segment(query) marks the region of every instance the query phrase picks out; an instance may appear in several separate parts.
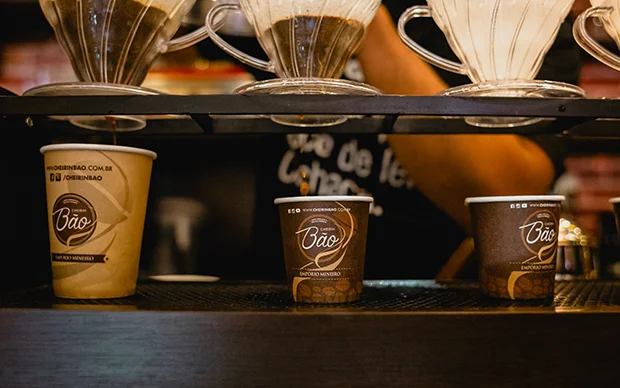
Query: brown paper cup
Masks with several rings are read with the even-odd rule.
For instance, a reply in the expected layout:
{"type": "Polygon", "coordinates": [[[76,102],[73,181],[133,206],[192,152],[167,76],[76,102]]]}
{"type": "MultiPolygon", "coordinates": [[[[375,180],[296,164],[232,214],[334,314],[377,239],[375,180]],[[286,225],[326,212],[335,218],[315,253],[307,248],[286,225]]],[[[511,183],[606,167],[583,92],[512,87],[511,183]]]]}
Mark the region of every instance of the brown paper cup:
{"type": "Polygon", "coordinates": [[[617,229],[618,236],[620,236],[620,197],[616,197],[618,198],[614,198],[610,199],[610,203],[612,204],[614,211],[617,229]]]}
{"type": "Polygon", "coordinates": [[[362,288],[368,224],[369,207],[373,199],[365,196],[315,196],[313,197],[301,197],[279,198],[274,201],[279,207],[280,220],[284,254],[287,276],[293,299],[297,302],[316,303],[341,303],[355,301],[359,299],[362,288]]]}
{"type": "Polygon", "coordinates": [[[135,148],[105,145],[83,144],[59,144],[45,146],[40,149],[44,156],[53,287],[55,295],[65,298],[112,298],[129,296],[135,293],[152,164],[157,155],[151,151],[135,148]]]}
{"type": "Polygon", "coordinates": [[[465,202],[470,210],[474,242],[480,258],[479,275],[482,293],[493,297],[509,299],[544,299],[553,298],[558,237],[558,224],[560,216],[560,207],[564,196],[513,196],[509,197],[483,197],[467,198],[465,202]]]}

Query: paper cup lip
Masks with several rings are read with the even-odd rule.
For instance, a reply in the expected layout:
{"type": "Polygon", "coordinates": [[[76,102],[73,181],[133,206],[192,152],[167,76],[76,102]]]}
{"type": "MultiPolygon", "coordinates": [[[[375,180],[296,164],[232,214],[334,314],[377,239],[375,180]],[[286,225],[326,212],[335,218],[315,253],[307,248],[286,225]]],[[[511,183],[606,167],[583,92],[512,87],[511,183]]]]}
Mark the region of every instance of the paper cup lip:
{"type": "Polygon", "coordinates": [[[289,203],[308,202],[335,201],[366,202],[370,203],[374,202],[374,198],[369,196],[297,196],[295,197],[287,197],[277,198],[273,201],[276,205],[289,203]]]}
{"type": "Polygon", "coordinates": [[[40,148],[40,152],[43,154],[50,151],[67,150],[87,150],[110,151],[122,152],[143,155],[155,160],[158,155],[154,152],[149,150],[138,148],[125,146],[94,144],[70,143],[64,143],[60,144],[53,144],[44,146],[40,148]]]}
{"type": "Polygon", "coordinates": [[[565,196],[561,195],[525,195],[521,196],[491,196],[473,197],[469,197],[465,199],[465,205],[476,203],[474,204],[487,203],[507,202],[518,201],[560,201],[560,202],[565,200],[565,196]]]}
{"type": "Polygon", "coordinates": [[[612,204],[620,203],[620,197],[617,197],[609,199],[609,202],[612,204]]]}

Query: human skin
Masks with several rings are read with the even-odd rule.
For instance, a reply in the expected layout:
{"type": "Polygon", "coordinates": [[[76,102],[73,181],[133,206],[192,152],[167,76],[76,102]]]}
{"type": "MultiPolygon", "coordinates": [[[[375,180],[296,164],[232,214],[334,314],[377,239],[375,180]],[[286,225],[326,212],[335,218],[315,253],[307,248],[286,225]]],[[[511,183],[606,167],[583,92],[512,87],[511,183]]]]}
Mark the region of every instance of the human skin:
{"type": "MultiPolygon", "coordinates": [[[[466,197],[479,196],[520,195],[545,194],[550,190],[554,175],[553,163],[545,152],[534,142],[516,135],[398,135],[389,135],[389,143],[401,165],[405,168],[419,190],[460,224],[466,232],[471,232],[469,213],[464,203],[466,197]]],[[[400,39],[391,16],[385,7],[381,6],[357,53],[357,58],[363,69],[366,83],[377,87],[387,94],[406,95],[432,95],[448,88],[432,67],[407,48],[400,39]]]]}

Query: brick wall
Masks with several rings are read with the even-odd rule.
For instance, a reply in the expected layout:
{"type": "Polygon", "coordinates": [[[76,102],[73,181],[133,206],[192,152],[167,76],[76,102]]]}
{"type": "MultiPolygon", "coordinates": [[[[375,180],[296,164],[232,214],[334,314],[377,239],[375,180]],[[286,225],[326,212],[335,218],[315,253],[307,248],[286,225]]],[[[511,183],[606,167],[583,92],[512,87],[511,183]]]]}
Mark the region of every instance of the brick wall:
{"type": "Polygon", "coordinates": [[[576,156],[566,159],[567,170],[572,179],[560,181],[558,185],[563,186],[561,191],[570,192],[570,197],[565,210],[575,216],[576,220],[581,227],[592,235],[597,235],[599,231],[599,213],[611,211],[610,198],[615,197],[620,197],[620,155],[601,155],[576,156]]]}
{"type": "Polygon", "coordinates": [[[0,86],[20,95],[26,90],[32,87],[53,82],[64,82],[75,81],[75,76],[70,63],[55,39],[42,41],[11,43],[3,46],[0,58],[0,86]]]}

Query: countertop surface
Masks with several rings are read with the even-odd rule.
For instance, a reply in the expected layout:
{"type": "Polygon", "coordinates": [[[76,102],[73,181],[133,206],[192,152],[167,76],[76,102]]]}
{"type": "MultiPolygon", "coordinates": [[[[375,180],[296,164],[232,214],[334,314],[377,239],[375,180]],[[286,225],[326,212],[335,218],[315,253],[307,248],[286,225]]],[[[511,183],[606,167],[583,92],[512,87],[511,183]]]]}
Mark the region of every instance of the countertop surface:
{"type": "Polygon", "coordinates": [[[292,303],[285,284],[259,283],[170,283],[140,282],[135,297],[105,300],[71,300],[55,298],[49,286],[3,294],[0,298],[0,387],[351,387],[617,387],[620,380],[618,344],[620,340],[620,281],[557,281],[554,300],[521,302],[488,299],[481,295],[475,282],[440,284],[430,281],[367,281],[360,301],[341,305],[308,305],[292,303]]]}

